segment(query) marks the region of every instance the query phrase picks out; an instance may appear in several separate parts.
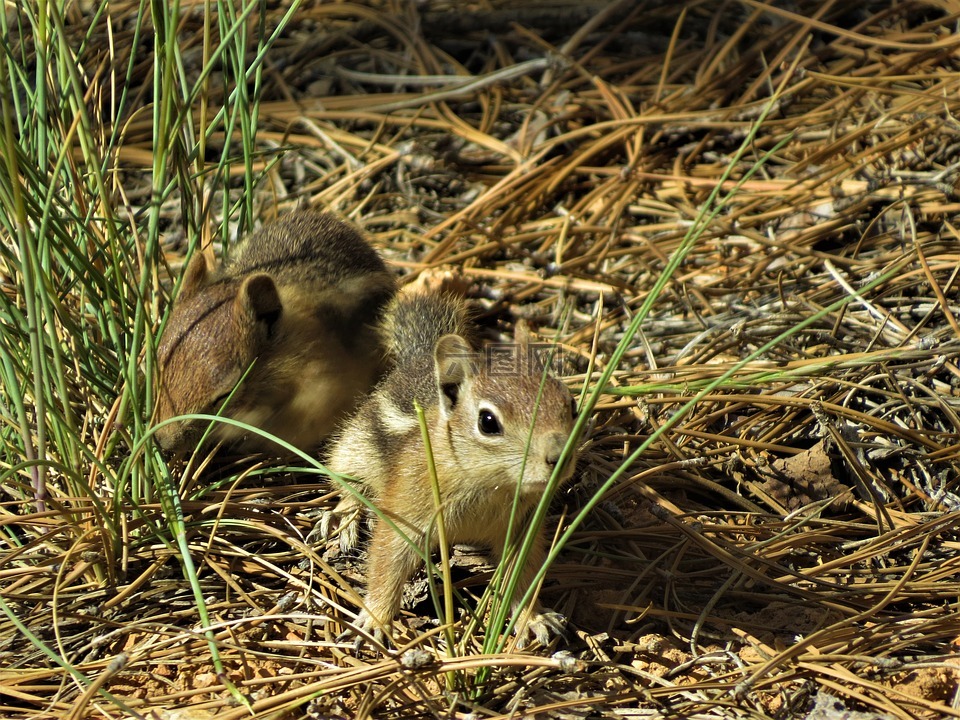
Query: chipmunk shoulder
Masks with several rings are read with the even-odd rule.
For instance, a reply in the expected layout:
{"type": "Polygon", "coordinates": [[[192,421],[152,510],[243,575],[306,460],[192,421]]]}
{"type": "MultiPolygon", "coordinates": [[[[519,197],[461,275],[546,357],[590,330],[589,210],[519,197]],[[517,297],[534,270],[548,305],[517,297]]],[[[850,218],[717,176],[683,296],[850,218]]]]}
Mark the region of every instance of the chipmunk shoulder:
{"type": "MultiPolygon", "coordinates": [[[[326,213],[299,210],[266,225],[242,242],[229,260],[212,269],[201,253],[196,253],[189,264],[162,337],[158,353],[159,374],[158,421],[189,413],[214,413],[229,398],[223,414],[269,432],[304,450],[317,446],[372,387],[386,368],[381,326],[383,311],[395,292],[395,281],[377,253],[353,227],[326,213]]],[[[156,433],[162,447],[171,450],[186,450],[195,445],[206,424],[183,421],[162,426],[156,433]]],[[[232,425],[218,423],[211,439],[232,442],[241,450],[276,450],[276,445],[232,425]]]]}
{"type": "MultiPolygon", "coordinates": [[[[526,333],[520,332],[515,344],[500,346],[501,356],[476,351],[473,327],[462,299],[447,293],[414,288],[399,292],[387,313],[387,333],[396,365],[355,414],[333,438],[327,462],[329,469],[360,481],[364,493],[420,547],[436,547],[436,511],[426,452],[413,401],[423,408],[438,483],[447,538],[450,543],[471,542],[488,546],[496,558],[503,554],[515,496],[520,498],[514,537],[521,533],[559,463],[575,422],[575,401],[565,384],[544,370],[526,333]]],[[[399,610],[403,586],[421,563],[416,551],[382,519],[376,519],[368,553],[368,589],[359,623],[367,629],[387,628],[399,610]]],[[[347,549],[357,542],[357,519],[362,504],[353,495],[345,495],[323,527],[326,536],[334,519],[339,522],[341,547],[347,549]]],[[[544,561],[547,547],[540,536],[523,569],[513,611],[522,612],[519,601],[544,561]]],[[[529,629],[542,643],[561,628],[557,616],[536,606],[530,608],[529,629]]],[[[562,482],[572,475],[575,459],[571,456],[559,471],[562,482]]]]}

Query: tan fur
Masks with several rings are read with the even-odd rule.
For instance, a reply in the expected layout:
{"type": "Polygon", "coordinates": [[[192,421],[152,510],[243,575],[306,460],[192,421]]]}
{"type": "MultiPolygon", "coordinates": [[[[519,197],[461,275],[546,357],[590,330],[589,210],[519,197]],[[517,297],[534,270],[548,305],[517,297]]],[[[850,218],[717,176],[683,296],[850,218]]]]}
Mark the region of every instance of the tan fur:
{"type": "MultiPolygon", "coordinates": [[[[395,282],[377,254],[355,230],[331,215],[301,210],[263,227],[237,248],[234,256],[217,271],[210,270],[200,252],[190,262],[159,348],[160,388],[157,417],[159,421],[187,413],[215,413],[229,394],[234,393],[223,414],[265,430],[304,450],[315,447],[373,386],[384,370],[386,354],[380,329],[383,310],[395,291],[395,282]]],[[[195,446],[205,423],[176,422],[158,429],[157,436],[164,449],[183,451],[195,446]]],[[[278,451],[275,444],[226,424],[218,424],[212,438],[235,443],[236,449],[278,451]]]]}
{"type": "MultiPolygon", "coordinates": [[[[502,555],[512,506],[519,483],[520,504],[514,536],[524,533],[528,517],[541,497],[574,425],[571,393],[559,380],[548,374],[541,387],[542,365],[530,359],[527,334],[520,332],[517,344],[505,348],[517,352],[514,360],[491,365],[490,357],[473,351],[469,339],[472,333],[463,302],[449,295],[414,289],[399,293],[388,313],[391,340],[398,359],[396,367],[334,438],[328,460],[330,469],[361,481],[364,493],[420,547],[437,545],[435,508],[420,428],[412,407],[415,398],[425,411],[440,490],[445,528],[449,541],[485,544],[498,558],[502,555]],[[489,412],[497,418],[501,433],[486,434],[479,429],[480,412],[489,412]]],[[[403,586],[420,564],[416,551],[384,521],[377,518],[369,548],[367,607],[359,622],[366,628],[387,628],[399,609],[403,586]]],[[[361,503],[347,495],[325,521],[325,535],[333,519],[340,521],[341,545],[345,550],[357,541],[356,519],[361,503]]],[[[524,569],[513,611],[520,613],[519,600],[544,562],[545,546],[540,538],[524,569]]],[[[541,642],[558,629],[557,616],[533,607],[530,628],[541,642]]],[[[563,470],[562,480],[570,478],[574,463],[572,457],[563,470]]]]}

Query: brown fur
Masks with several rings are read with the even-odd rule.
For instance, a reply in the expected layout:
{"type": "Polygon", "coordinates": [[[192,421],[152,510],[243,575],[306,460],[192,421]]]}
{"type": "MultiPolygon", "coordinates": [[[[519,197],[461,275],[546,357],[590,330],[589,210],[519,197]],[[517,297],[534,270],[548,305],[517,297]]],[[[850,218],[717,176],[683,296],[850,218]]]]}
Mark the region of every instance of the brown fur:
{"type": "MultiPolygon", "coordinates": [[[[355,230],[331,215],[300,210],[264,227],[252,235],[218,271],[211,270],[199,252],[190,263],[159,347],[160,393],[157,416],[160,421],[186,413],[215,413],[229,394],[234,393],[223,414],[268,431],[301,449],[314,448],[372,387],[383,372],[385,353],[379,328],[383,309],[395,291],[395,282],[377,254],[355,230]]],[[[163,448],[181,451],[194,447],[206,423],[177,422],[158,429],[157,436],[163,448]]],[[[278,449],[275,444],[226,424],[218,424],[212,438],[235,443],[239,450],[278,449]]]]}
{"type": "MultiPolygon", "coordinates": [[[[424,409],[439,484],[445,529],[450,542],[480,543],[490,547],[497,558],[503,553],[512,505],[519,482],[520,505],[514,535],[522,533],[531,512],[540,499],[574,425],[571,394],[564,384],[549,374],[541,386],[542,366],[530,359],[528,335],[519,332],[513,361],[499,366],[489,363],[490,356],[474,352],[468,339],[472,333],[461,299],[416,291],[399,293],[388,314],[393,344],[397,349],[397,366],[334,438],[328,460],[329,469],[359,480],[366,495],[420,547],[436,547],[436,513],[421,432],[413,407],[414,398],[424,409]],[[480,412],[494,414],[502,432],[488,435],[480,430],[480,412]]],[[[369,552],[366,609],[358,622],[366,628],[387,628],[400,608],[402,588],[420,563],[417,552],[382,519],[376,519],[369,552]]],[[[357,542],[358,500],[348,494],[323,524],[326,535],[334,518],[341,526],[341,545],[345,550],[357,542]]],[[[544,562],[545,546],[540,537],[525,565],[513,611],[520,613],[519,600],[544,562]]],[[[543,642],[558,628],[557,617],[533,607],[529,629],[543,642]]],[[[562,476],[568,480],[574,464],[571,458],[562,476]]]]}

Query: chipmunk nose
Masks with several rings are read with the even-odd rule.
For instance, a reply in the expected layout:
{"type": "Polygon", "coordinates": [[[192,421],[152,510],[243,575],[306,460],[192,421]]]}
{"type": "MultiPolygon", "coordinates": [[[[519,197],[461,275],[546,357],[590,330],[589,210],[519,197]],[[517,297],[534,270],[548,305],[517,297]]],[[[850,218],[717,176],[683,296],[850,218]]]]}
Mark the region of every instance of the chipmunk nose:
{"type": "Polygon", "coordinates": [[[155,432],[155,437],[162,449],[169,451],[175,450],[183,444],[183,431],[181,423],[172,423],[158,428],[155,432]]]}
{"type": "Polygon", "coordinates": [[[567,437],[560,433],[552,433],[545,439],[545,461],[548,466],[552,468],[556,466],[560,459],[561,455],[566,443],[567,437]]]}
{"type": "Polygon", "coordinates": [[[200,440],[198,429],[195,424],[181,421],[170,423],[156,429],[154,436],[163,451],[179,453],[189,450],[200,440]]]}

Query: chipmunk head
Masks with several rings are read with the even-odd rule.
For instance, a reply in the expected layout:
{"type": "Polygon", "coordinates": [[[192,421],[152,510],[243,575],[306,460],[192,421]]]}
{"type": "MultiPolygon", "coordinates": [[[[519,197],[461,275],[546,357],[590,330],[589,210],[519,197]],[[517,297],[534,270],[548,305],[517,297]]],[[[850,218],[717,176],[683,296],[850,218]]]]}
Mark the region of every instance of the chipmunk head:
{"type": "MultiPolygon", "coordinates": [[[[449,436],[450,453],[460,466],[479,466],[493,488],[520,482],[523,491],[542,493],[560,459],[575,422],[575,401],[567,387],[544,369],[543,356],[549,345],[531,343],[529,334],[522,325],[513,344],[488,346],[482,354],[474,352],[466,340],[458,335],[445,335],[438,340],[435,351],[435,372],[439,397],[439,418],[449,436]]],[[[575,461],[571,457],[563,469],[562,481],[568,479],[573,472],[575,461]]]]}
{"type": "MultiPolygon", "coordinates": [[[[245,406],[244,386],[236,386],[267,345],[284,309],[275,284],[269,275],[261,273],[247,276],[240,280],[212,280],[205,258],[198,252],[188,266],[179,296],[167,324],[158,352],[160,376],[158,406],[158,422],[185,413],[215,413],[233,392],[226,414],[235,415],[245,406]]],[[[195,443],[203,426],[185,421],[168,424],[158,429],[156,435],[162,447],[169,450],[185,449],[195,443]]],[[[240,432],[224,424],[218,432],[225,436],[240,432]]]]}

